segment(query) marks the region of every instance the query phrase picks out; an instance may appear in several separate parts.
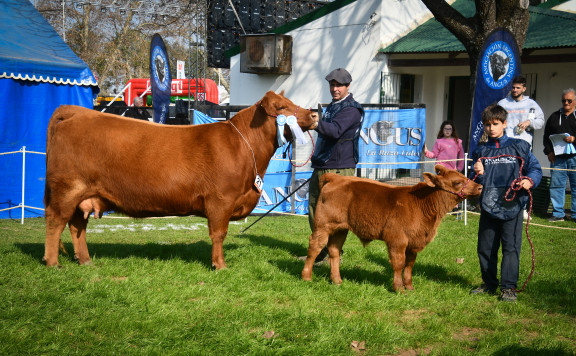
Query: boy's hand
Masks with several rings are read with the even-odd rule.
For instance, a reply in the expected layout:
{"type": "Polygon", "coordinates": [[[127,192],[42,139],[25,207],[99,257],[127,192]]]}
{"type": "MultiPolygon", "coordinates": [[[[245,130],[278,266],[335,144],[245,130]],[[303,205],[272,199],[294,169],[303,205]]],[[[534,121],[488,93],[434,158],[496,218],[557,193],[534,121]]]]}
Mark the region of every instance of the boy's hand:
{"type": "Polygon", "coordinates": [[[483,164],[479,161],[477,161],[474,165],[474,170],[477,175],[483,175],[484,173],[484,169],[483,164]]]}
{"type": "Polygon", "coordinates": [[[533,184],[531,180],[527,179],[522,179],[520,183],[520,185],[523,189],[528,190],[530,190],[532,188],[533,184]]]}

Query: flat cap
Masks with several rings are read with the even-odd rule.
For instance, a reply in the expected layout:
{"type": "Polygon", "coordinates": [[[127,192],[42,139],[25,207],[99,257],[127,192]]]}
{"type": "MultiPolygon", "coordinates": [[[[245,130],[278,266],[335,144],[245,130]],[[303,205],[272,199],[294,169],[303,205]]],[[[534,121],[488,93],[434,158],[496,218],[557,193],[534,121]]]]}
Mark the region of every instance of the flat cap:
{"type": "Polygon", "coordinates": [[[350,84],[352,80],[352,78],[350,74],[346,69],[342,68],[337,68],[328,74],[325,78],[328,81],[334,80],[341,84],[350,84]]]}

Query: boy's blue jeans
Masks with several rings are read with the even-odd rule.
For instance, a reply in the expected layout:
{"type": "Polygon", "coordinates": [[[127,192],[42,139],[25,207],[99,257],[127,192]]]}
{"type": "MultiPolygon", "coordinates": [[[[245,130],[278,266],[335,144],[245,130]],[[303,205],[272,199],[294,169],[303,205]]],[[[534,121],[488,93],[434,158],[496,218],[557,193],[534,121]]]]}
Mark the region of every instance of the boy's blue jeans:
{"type": "Polygon", "coordinates": [[[484,211],[482,211],[480,217],[477,249],[482,277],[483,281],[489,289],[496,290],[499,284],[502,289],[512,288],[516,289],[519,276],[519,264],[522,241],[523,214],[522,210],[513,220],[502,220],[494,218],[484,211]],[[498,267],[498,257],[500,246],[502,247],[502,261],[501,259],[500,283],[498,283],[497,273],[498,267]]]}
{"type": "Polygon", "coordinates": [[[576,156],[568,159],[559,157],[555,157],[555,163],[551,163],[551,168],[567,169],[572,171],[560,170],[551,170],[550,192],[550,196],[553,207],[552,215],[555,217],[562,218],[565,216],[564,207],[565,203],[566,185],[566,180],[568,179],[570,183],[571,193],[571,218],[576,220],[576,156]]]}

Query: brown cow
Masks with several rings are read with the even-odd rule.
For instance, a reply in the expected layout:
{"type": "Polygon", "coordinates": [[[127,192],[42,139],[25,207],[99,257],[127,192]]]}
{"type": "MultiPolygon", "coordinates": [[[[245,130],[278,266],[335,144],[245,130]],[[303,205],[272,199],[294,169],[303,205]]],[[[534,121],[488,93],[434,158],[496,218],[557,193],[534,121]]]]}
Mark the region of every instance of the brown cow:
{"type": "MultiPolygon", "coordinates": [[[[68,222],[76,257],[81,265],[91,263],[86,243],[86,230],[89,214],[94,212],[95,217],[111,210],[137,218],[174,215],[179,216],[196,215],[208,218],[209,235],[212,241],[212,265],[218,269],[226,267],[222,245],[227,233],[229,221],[246,217],[257,204],[260,194],[255,186],[256,174],[263,178],[270,160],[278,146],[276,115],[296,115],[298,124],[304,131],[317,127],[318,114],[298,107],[281,94],[269,92],[256,104],[241,111],[228,121],[194,126],[169,126],[102,113],[77,106],[60,106],[49,121],[47,140],[45,203],[46,228],[45,259],[47,266],[57,266],[59,238],[68,222]]],[[[284,133],[288,140],[293,138],[290,129],[286,125],[284,133]]]]}
{"type": "Polygon", "coordinates": [[[373,240],[383,240],[387,245],[389,256],[394,273],[393,287],[395,291],[400,291],[404,288],[412,290],[412,270],[417,256],[435,236],[437,228],[445,214],[454,208],[456,204],[466,198],[480,195],[482,186],[468,179],[460,173],[437,164],[435,168],[437,175],[424,173],[424,182],[411,186],[394,186],[363,178],[347,177],[329,173],[322,176],[320,182],[321,190],[315,213],[314,232],[310,237],[308,253],[302,275],[303,280],[311,280],[312,270],[315,259],[323,247],[328,243],[332,283],[341,284],[339,265],[339,254],[346,239],[349,229],[359,237],[364,246],[373,240]]]}

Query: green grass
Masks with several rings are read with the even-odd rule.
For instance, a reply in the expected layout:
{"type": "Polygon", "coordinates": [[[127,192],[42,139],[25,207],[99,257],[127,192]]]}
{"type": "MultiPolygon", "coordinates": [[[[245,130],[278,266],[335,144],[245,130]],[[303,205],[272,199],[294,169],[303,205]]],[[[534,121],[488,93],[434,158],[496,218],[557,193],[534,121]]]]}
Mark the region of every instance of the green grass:
{"type": "MultiPolygon", "coordinates": [[[[536,268],[532,278],[516,304],[499,302],[496,296],[471,296],[468,291],[481,283],[476,250],[478,215],[470,215],[467,227],[451,215],[445,218],[434,241],[418,256],[414,270],[415,291],[398,295],[392,291],[392,275],[385,244],[377,240],[364,248],[356,237],[349,235],[341,268],[343,283],[340,287],[330,283],[328,266],[315,267],[312,283],[300,280],[303,263],[294,257],[306,254],[309,234],[307,221],[304,217],[268,216],[241,235],[239,231],[257,218],[231,224],[224,248],[228,269],[217,271],[211,269],[211,246],[205,218],[178,218],[138,220],[107,218],[90,221],[88,243],[94,266],[78,266],[70,257],[60,256],[61,269],[47,269],[41,261],[44,251],[44,219],[27,219],[23,225],[13,220],[0,220],[0,354],[12,355],[91,354],[274,355],[461,355],[467,353],[483,355],[576,355],[576,257],[576,223],[566,222],[553,225],[572,229],[560,230],[535,225],[548,223],[543,219],[535,218],[529,232],[536,252],[536,268]],[[365,350],[357,350],[350,346],[353,341],[364,341],[365,350]]],[[[531,248],[524,238],[520,280],[522,284],[531,270],[531,248]]],[[[63,234],[63,240],[68,251],[73,252],[69,234],[63,234]]]]}

